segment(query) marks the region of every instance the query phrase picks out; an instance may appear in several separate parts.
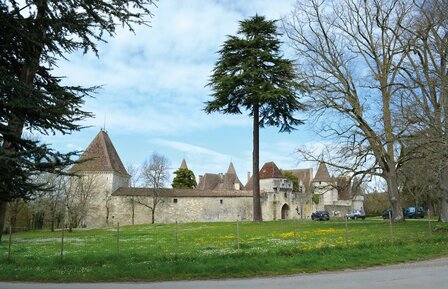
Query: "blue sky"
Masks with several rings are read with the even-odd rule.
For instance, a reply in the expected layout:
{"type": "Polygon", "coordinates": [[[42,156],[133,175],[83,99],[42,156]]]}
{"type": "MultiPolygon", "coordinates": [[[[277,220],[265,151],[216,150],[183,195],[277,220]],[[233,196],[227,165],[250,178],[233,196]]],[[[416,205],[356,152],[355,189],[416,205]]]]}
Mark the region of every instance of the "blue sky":
{"type": "MultiPolygon", "coordinates": [[[[263,15],[270,19],[278,19],[293,10],[294,0],[289,0],[189,1],[162,0],[158,2],[158,8],[153,9],[154,15],[151,21],[151,27],[136,27],[134,34],[122,29],[106,44],[99,44],[99,59],[91,53],[84,55],[79,53],[68,56],[69,61],[59,62],[58,74],[66,76],[67,83],[85,86],[102,85],[93,99],[87,99],[84,109],[94,113],[95,117],[82,123],[90,127],[68,136],[57,135],[42,139],[61,151],[84,150],[104,124],[124,164],[139,165],[155,151],[166,156],[170,161],[173,170],[177,169],[184,157],[196,176],[209,172],[214,173],[225,172],[231,160],[244,184],[247,179],[247,173],[252,168],[252,121],[248,115],[237,115],[206,114],[202,111],[205,101],[210,100],[210,90],[206,85],[218,56],[217,52],[228,35],[235,35],[240,21],[257,14],[263,15]]],[[[301,126],[295,132],[279,134],[277,128],[265,128],[260,131],[260,165],[272,160],[282,169],[316,167],[316,164],[301,162],[294,150],[303,145],[314,147],[321,145],[319,139],[309,126],[301,126]]],[[[286,44],[284,50],[287,56],[293,57],[286,44]]]]}

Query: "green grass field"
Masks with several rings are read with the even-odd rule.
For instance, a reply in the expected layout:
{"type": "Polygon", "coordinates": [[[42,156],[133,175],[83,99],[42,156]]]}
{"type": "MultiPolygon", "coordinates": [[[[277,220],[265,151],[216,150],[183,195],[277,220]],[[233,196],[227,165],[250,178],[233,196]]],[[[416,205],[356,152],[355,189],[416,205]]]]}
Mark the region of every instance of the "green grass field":
{"type": "Polygon", "coordinates": [[[121,227],[118,235],[114,227],[91,230],[77,230],[71,233],[65,232],[63,259],[61,261],[61,232],[36,231],[12,234],[11,258],[8,260],[8,235],[4,235],[4,239],[0,246],[0,280],[86,281],[162,280],[241,277],[285,274],[354,268],[432,258],[437,256],[448,255],[448,226],[433,222],[431,232],[427,220],[410,220],[390,227],[389,223],[380,219],[370,218],[365,220],[349,221],[346,229],[344,220],[332,220],[328,222],[298,221],[286,221],[266,222],[259,224],[248,222],[239,223],[239,239],[236,223],[204,223],[157,225],[138,225],[121,227]]]}

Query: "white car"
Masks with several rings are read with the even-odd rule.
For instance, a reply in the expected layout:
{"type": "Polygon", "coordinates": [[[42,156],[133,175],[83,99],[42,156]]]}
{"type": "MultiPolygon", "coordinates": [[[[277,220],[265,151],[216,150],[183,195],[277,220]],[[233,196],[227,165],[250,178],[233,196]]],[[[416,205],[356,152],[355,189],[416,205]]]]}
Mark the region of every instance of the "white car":
{"type": "Polygon", "coordinates": [[[365,212],[361,210],[352,210],[347,213],[346,213],[345,217],[347,218],[354,219],[359,219],[357,218],[365,219],[365,212]]]}

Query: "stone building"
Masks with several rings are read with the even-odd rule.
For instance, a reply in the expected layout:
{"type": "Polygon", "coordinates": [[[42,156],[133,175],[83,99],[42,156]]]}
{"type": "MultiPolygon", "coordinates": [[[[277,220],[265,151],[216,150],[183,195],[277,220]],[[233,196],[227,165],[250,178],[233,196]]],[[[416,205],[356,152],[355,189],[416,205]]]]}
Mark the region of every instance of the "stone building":
{"type": "MultiPolygon", "coordinates": [[[[90,201],[82,225],[89,227],[101,227],[117,223],[124,224],[138,224],[151,222],[151,207],[155,206],[155,223],[186,222],[202,222],[248,220],[253,220],[253,210],[252,177],[244,187],[237,175],[232,161],[225,174],[206,173],[200,177],[197,188],[193,189],[167,189],[135,188],[129,187],[130,176],[127,172],[107,133],[101,130],[80,158],[82,162],[73,166],[70,171],[79,174],[83,178],[94,176],[96,183],[96,188],[90,197],[90,201]]],[[[345,205],[348,209],[352,205],[349,201],[340,204],[336,193],[324,185],[332,183],[325,166],[319,169],[315,177],[312,181],[312,169],[296,170],[289,170],[299,179],[299,192],[293,192],[293,182],[283,176],[282,172],[272,161],[263,165],[260,171],[260,187],[262,212],[263,220],[270,220],[308,218],[314,210],[324,208],[328,205],[336,206],[345,205]],[[310,200],[313,191],[322,195],[322,202],[316,205],[310,200]]],[[[181,167],[187,168],[186,160],[182,160],[181,167]]]]}

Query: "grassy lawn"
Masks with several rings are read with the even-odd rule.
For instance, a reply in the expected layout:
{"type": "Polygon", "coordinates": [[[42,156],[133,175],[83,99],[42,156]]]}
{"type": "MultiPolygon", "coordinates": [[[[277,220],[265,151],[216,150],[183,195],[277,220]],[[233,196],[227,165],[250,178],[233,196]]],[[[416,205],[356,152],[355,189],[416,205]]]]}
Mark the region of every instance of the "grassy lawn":
{"type": "Polygon", "coordinates": [[[61,261],[61,232],[36,231],[12,234],[12,258],[8,261],[8,235],[4,235],[4,240],[0,245],[0,280],[83,281],[166,280],[255,276],[285,274],[354,268],[424,259],[448,254],[448,226],[433,222],[431,233],[427,220],[408,220],[391,228],[389,224],[381,219],[372,218],[364,220],[349,220],[346,232],[344,220],[332,220],[328,222],[298,221],[280,221],[255,224],[248,222],[239,223],[240,238],[237,238],[237,223],[207,223],[125,226],[120,228],[118,246],[116,228],[110,228],[90,230],[78,230],[65,234],[64,247],[64,256],[61,261]]]}

